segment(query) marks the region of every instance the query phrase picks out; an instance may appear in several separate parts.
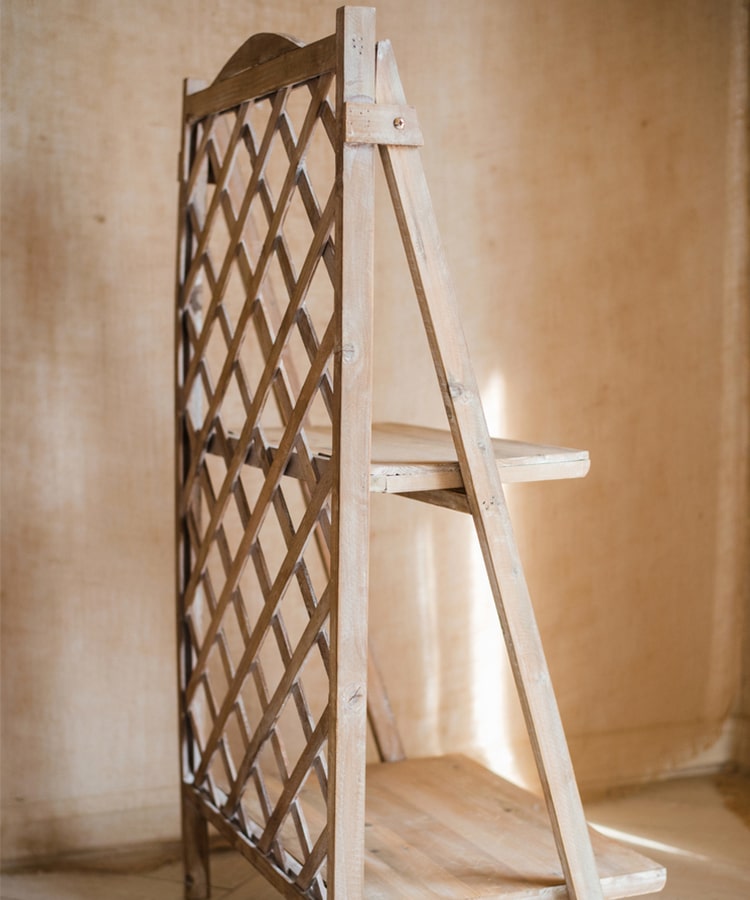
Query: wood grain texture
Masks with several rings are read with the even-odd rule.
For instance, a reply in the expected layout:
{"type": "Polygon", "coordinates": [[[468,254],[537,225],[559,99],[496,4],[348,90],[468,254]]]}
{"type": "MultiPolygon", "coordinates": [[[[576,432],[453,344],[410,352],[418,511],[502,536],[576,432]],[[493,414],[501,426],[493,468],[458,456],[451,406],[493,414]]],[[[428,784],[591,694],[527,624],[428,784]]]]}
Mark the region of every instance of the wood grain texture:
{"type": "MultiPolygon", "coordinates": [[[[374,170],[375,154],[373,146],[344,144],[337,148],[336,171],[338,202],[336,225],[336,302],[337,342],[334,370],[333,458],[334,483],[332,502],[332,582],[335,591],[331,611],[331,732],[329,742],[329,786],[328,827],[329,843],[328,888],[332,897],[357,899],[362,898],[366,745],[367,648],[369,532],[369,488],[368,477],[372,391],[372,334],[374,243],[374,170]]],[[[375,14],[372,8],[342,7],[337,12],[337,65],[336,108],[358,100],[375,101],[375,14]]]]}
{"type": "MultiPolygon", "coordinates": [[[[371,435],[370,491],[380,493],[397,493],[442,490],[461,488],[463,483],[456,450],[448,431],[396,423],[373,423],[371,435]]],[[[497,438],[492,440],[492,448],[501,481],[511,483],[583,477],[588,471],[590,462],[587,451],[533,444],[497,438]]],[[[306,430],[310,451],[316,456],[319,469],[328,465],[333,453],[328,430],[312,427],[306,430]]],[[[222,448],[216,440],[210,444],[210,453],[232,454],[239,436],[230,432],[222,448]]],[[[286,474],[295,477],[305,477],[300,468],[302,460],[293,455],[287,464],[286,474]]],[[[272,451],[281,436],[279,432],[269,428],[267,438],[272,451]]],[[[251,447],[246,458],[247,465],[260,466],[260,460],[251,447]]]]}
{"type": "MultiPolygon", "coordinates": [[[[535,758],[565,876],[568,892],[572,900],[593,900],[601,895],[601,887],[586,827],[583,810],[552,685],[496,465],[479,392],[458,313],[458,305],[442,247],[418,148],[381,146],[381,156],[411,272],[467,494],[535,758]]],[[[387,103],[403,103],[405,99],[390,44],[382,41],[378,48],[378,98],[387,103]]]]}
{"type": "Polygon", "coordinates": [[[236,105],[249,97],[261,97],[284,86],[289,86],[309,80],[313,76],[333,69],[335,64],[335,41],[331,37],[291,50],[282,55],[222,79],[218,79],[211,85],[190,98],[185,107],[185,117],[189,122],[209,114],[222,112],[236,105]]]}
{"type": "Polygon", "coordinates": [[[349,143],[389,144],[403,146],[422,146],[424,141],[414,107],[383,104],[368,104],[359,102],[354,104],[347,104],[344,113],[344,140],[349,143]]]}
{"type": "MultiPolygon", "coordinates": [[[[433,900],[436,896],[451,900],[535,900],[565,900],[568,894],[542,802],[464,756],[452,755],[368,766],[363,900],[433,900]]],[[[665,884],[665,869],[633,851],[592,830],[591,836],[602,877],[603,896],[611,900],[659,892],[665,884]]],[[[223,835],[284,892],[283,880],[259,857],[254,847],[227,829],[227,824],[200,798],[196,799],[223,835]]]]}

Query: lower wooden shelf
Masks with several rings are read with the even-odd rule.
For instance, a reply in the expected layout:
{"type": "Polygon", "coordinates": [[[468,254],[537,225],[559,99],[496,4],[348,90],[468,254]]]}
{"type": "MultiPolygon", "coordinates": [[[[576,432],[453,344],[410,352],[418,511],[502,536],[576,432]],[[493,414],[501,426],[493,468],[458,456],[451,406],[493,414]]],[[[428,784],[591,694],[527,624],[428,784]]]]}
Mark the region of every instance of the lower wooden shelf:
{"type": "MultiPolygon", "coordinates": [[[[373,764],[367,767],[366,799],[364,900],[493,900],[566,899],[568,894],[544,801],[501,778],[462,754],[437,757],[373,764]]],[[[664,867],[591,829],[592,841],[604,898],[625,898],[659,892],[667,881],[664,867]]],[[[185,785],[188,798],[217,830],[286,896],[300,896],[288,883],[298,876],[302,863],[288,857],[284,872],[273,853],[260,854],[257,844],[261,831],[250,828],[251,836],[236,828],[202,792],[185,785]]],[[[307,784],[298,795],[308,822],[322,829],[327,816],[321,793],[307,784]]],[[[281,792],[280,784],[273,786],[274,796],[281,792]]],[[[324,862],[320,875],[326,880],[326,866],[324,862]]],[[[320,896],[312,890],[303,896],[320,896]]]]}
{"type": "MultiPolygon", "coordinates": [[[[564,898],[568,897],[544,802],[502,779],[465,756],[453,755],[368,766],[365,880],[366,900],[448,898],[455,900],[475,898],[564,898]]],[[[665,868],[592,830],[592,840],[605,898],[622,898],[658,892],[666,882],[665,868]]]]}

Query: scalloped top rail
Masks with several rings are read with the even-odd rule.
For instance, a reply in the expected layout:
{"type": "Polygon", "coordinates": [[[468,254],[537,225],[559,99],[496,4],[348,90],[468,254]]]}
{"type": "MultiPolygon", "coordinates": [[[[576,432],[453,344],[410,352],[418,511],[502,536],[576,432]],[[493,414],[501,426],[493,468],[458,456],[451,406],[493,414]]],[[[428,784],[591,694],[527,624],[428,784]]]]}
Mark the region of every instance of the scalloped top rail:
{"type": "Polygon", "coordinates": [[[306,46],[304,42],[290,35],[275,33],[260,33],[252,36],[232,55],[214,80],[214,83],[225,80],[246,70],[267,62],[291,50],[306,46]]]}
{"type": "Polygon", "coordinates": [[[302,45],[287,36],[271,34],[255,36],[245,43],[230,59],[212,84],[186,97],[184,109],[186,123],[192,122],[209,115],[221,113],[251,98],[259,98],[285,87],[299,84],[334,70],[336,65],[336,34],[331,35],[313,43],[302,45]]]}

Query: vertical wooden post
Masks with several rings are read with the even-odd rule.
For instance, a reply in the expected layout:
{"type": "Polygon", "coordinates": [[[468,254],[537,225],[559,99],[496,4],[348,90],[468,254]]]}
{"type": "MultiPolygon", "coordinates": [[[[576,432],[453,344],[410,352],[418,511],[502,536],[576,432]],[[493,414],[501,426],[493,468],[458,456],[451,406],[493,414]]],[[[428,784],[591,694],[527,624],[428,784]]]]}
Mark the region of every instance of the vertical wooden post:
{"type": "MultiPolygon", "coordinates": [[[[184,590],[189,578],[192,552],[185,511],[181,507],[183,481],[190,465],[190,445],[185,422],[190,410],[182,405],[182,389],[189,362],[189,338],[185,321],[187,298],[182,296],[182,289],[191,254],[190,249],[194,237],[187,213],[187,182],[193,158],[196,127],[185,125],[183,117],[183,133],[178,175],[180,195],[178,224],[176,321],[175,330],[175,453],[176,543],[178,708],[181,776],[181,806],[185,891],[186,900],[206,900],[210,895],[208,824],[189,799],[183,786],[192,776],[194,769],[194,755],[193,738],[185,704],[185,688],[191,676],[193,651],[184,611],[184,590]]],[[[205,87],[205,82],[187,78],[183,90],[183,111],[187,96],[205,87]]],[[[197,202],[204,205],[207,174],[196,187],[197,202]]]]}
{"type": "Polygon", "coordinates": [[[339,134],[336,165],[337,207],[335,240],[337,344],[335,351],[333,436],[334,474],[332,509],[332,585],[331,630],[328,831],[328,887],[330,900],[359,900],[363,896],[367,653],[367,606],[369,539],[369,478],[372,368],[371,357],[374,236],[374,146],[344,144],[344,104],[358,101],[375,102],[375,9],[344,7],[337,11],[337,61],[336,100],[339,134]]]}

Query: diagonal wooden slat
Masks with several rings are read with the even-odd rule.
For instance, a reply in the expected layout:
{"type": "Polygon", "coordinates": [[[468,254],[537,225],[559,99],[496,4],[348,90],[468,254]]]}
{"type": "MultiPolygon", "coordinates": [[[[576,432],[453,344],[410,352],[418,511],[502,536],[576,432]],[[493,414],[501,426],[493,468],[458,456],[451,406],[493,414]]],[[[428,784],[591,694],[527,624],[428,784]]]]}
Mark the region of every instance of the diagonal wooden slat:
{"type": "Polygon", "coordinates": [[[324,72],[333,72],[336,60],[335,54],[336,42],[334,36],[329,36],[313,43],[301,46],[277,58],[269,60],[223,80],[218,79],[212,85],[186,98],[184,105],[185,116],[189,121],[229,109],[249,96],[262,97],[283,87],[306,82],[324,72]]]}
{"type": "MultiPolygon", "coordinates": [[[[214,218],[220,207],[220,201],[234,163],[234,154],[244,126],[249,104],[245,103],[241,106],[236,119],[235,124],[229,139],[223,161],[216,176],[216,186],[205,216],[204,226],[199,238],[197,247],[194,252],[193,259],[184,281],[183,288],[184,294],[188,296],[207,247],[210,233],[214,218]]],[[[209,145],[212,138],[209,134],[209,145]]]]}
{"type": "Polygon", "coordinates": [[[326,826],[321,833],[317,841],[295,881],[301,892],[306,892],[309,888],[324,860],[329,847],[329,841],[328,826],[326,826]]]}
{"type": "MultiPolygon", "coordinates": [[[[312,741],[314,725],[305,697],[301,681],[296,681],[291,688],[292,694],[305,738],[308,742],[312,741]]],[[[289,666],[292,657],[292,653],[288,637],[279,616],[274,614],[271,625],[284,666],[289,666]]],[[[263,596],[269,596],[272,585],[260,548],[256,545],[252,554],[263,596]]],[[[300,843],[303,848],[309,847],[309,837],[304,819],[299,810],[295,807],[291,812],[300,843]]],[[[325,796],[327,789],[327,778],[324,761],[319,756],[315,756],[313,764],[320,787],[325,796]]],[[[281,744],[278,730],[273,730],[271,738],[278,765],[284,779],[288,778],[283,762],[279,758],[281,754],[281,744]]],[[[249,522],[250,512],[243,495],[241,491],[238,503],[243,527],[249,522]]],[[[326,668],[328,660],[328,644],[322,629],[318,638],[318,645],[326,668]]],[[[263,708],[266,708],[268,701],[261,684],[257,687],[263,708]]],[[[294,535],[291,528],[283,533],[288,547],[294,535]]],[[[300,583],[305,568],[302,562],[297,568],[297,578],[300,583]]],[[[275,840],[264,845],[263,852],[267,852],[276,844],[275,840]]],[[[310,603],[306,603],[308,611],[312,615],[314,600],[311,593],[310,603]]],[[[250,632],[242,633],[246,647],[250,640],[250,632]]],[[[254,676],[260,677],[260,667],[253,667],[254,676]]],[[[274,497],[284,500],[279,490],[274,497]]]]}
{"type": "MultiPolygon", "coordinates": [[[[238,771],[238,776],[233,789],[227,800],[225,809],[230,816],[234,813],[240,797],[244,780],[249,772],[262,745],[269,738],[269,732],[288,698],[293,684],[329,614],[329,592],[327,591],[321,599],[313,615],[307,625],[276,689],[248,746],[238,771]]],[[[206,748],[207,753],[210,748],[210,738],[206,748]]]]}
{"type": "Polygon", "coordinates": [[[199,180],[203,178],[202,168],[205,162],[205,156],[212,132],[212,130],[216,117],[210,116],[204,119],[201,124],[202,133],[200,141],[193,154],[188,175],[185,184],[185,205],[189,207],[194,203],[194,194],[199,180]]]}
{"type": "Polygon", "coordinates": [[[313,845],[302,808],[288,786],[302,783],[308,772],[315,771],[324,798],[328,788],[326,762],[319,750],[327,738],[327,716],[315,723],[299,675],[311,652],[319,653],[327,669],[329,650],[326,628],[331,585],[314,587],[304,550],[314,537],[324,574],[329,571],[331,470],[317,465],[305,438],[303,424],[314,398],[320,393],[330,416],[332,391],[330,371],[336,328],[333,318],[317,335],[303,304],[314,273],[321,259],[331,275],[335,265],[332,231],[336,203],[334,187],[321,210],[304,167],[304,156],[312,131],[323,114],[329,131],[333,118],[327,96],[333,75],[307,82],[311,97],[298,139],[293,141],[283,113],[287,91],[276,92],[270,99],[277,117],[269,116],[260,145],[253,145],[249,185],[238,182],[237,153],[241,134],[251,133],[246,109],[206,120],[210,127],[197,126],[192,153],[191,191],[197,191],[206,171],[212,172],[213,194],[207,209],[191,197],[183,207],[190,231],[181,295],[184,364],[178,399],[186,450],[182,475],[183,491],[178,503],[191,563],[182,592],[183,614],[189,630],[191,659],[184,690],[188,722],[199,685],[208,721],[207,738],[195,744],[192,782],[204,786],[217,805],[226,808],[259,841],[271,816],[293,819],[302,858],[297,862],[276,826],[264,842],[264,851],[295,880],[312,855],[316,863],[307,880],[307,895],[322,900],[328,894],[320,871],[327,841],[318,834],[313,845]],[[312,238],[295,272],[283,225],[295,189],[299,191],[312,228],[312,238]],[[276,721],[290,699],[296,709],[307,747],[290,773],[276,721]],[[272,584],[259,541],[267,511],[273,508],[287,552],[272,584]],[[309,618],[299,640],[291,641],[278,607],[286,586],[294,577],[309,618]],[[252,560],[265,601],[253,628],[244,618],[239,581],[247,561],[252,560]],[[283,677],[269,697],[257,651],[266,634],[274,635],[283,667],[283,677]],[[281,480],[292,452],[302,475],[303,515],[296,529],[281,480]],[[276,200],[263,174],[273,135],[279,133],[289,164],[276,200]],[[247,415],[241,434],[229,445],[222,409],[233,378],[247,415]],[[271,802],[264,771],[253,753],[269,740],[282,781],[281,804],[271,802]],[[264,360],[259,383],[250,385],[240,351],[251,323],[264,360]],[[285,431],[280,446],[267,453],[263,429],[265,407],[273,395],[285,431]],[[231,321],[223,301],[233,265],[238,268],[246,298],[236,322],[231,321]],[[251,730],[238,689],[249,675],[255,681],[262,712],[260,726],[251,730]],[[249,454],[260,463],[265,475],[259,495],[249,504],[239,473],[249,454]],[[294,330],[298,328],[309,366],[301,378],[284,371],[294,362],[286,350],[294,330]],[[243,531],[233,556],[224,522],[233,497],[243,531]],[[275,253],[288,297],[278,304],[266,273],[275,253]],[[217,327],[227,351],[218,371],[209,366],[206,351],[217,327]],[[226,465],[209,480],[206,457],[210,439],[221,446],[226,465]],[[253,822],[239,802],[246,788],[254,791],[260,824],[253,822]],[[219,226],[229,234],[225,252],[213,259],[212,232],[219,226]],[[256,222],[248,213],[259,196],[267,227],[248,238],[256,222]],[[238,623],[244,648],[236,666],[229,648],[228,627],[236,637],[238,623]],[[193,605],[199,597],[200,631],[193,627],[193,605]],[[208,288],[209,304],[200,304],[199,289],[208,288]],[[232,756],[241,748],[240,767],[232,756]],[[236,741],[227,731],[230,720],[236,741]],[[216,596],[211,579],[221,588],[216,596]],[[193,402],[192,418],[185,413],[193,402]]]}
{"type": "MultiPolygon", "coordinates": [[[[304,152],[316,120],[314,98],[308,109],[293,160],[289,167],[266,239],[254,272],[252,288],[248,290],[248,296],[253,299],[260,289],[272,251],[290,204],[297,177],[296,167],[304,152]]],[[[283,110],[286,93],[279,92],[272,114],[273,130],[270,118],[266,133],[269,142],[263,144],[264,156],[256,162],[237,222],[237,227],[232,235],[222,271],[217,284],[217,292],[212,299],[207,318],[211,316],[222,295],[227,282],[229,269],[242,234],[250,205],[262,176],[264,163],[268,156],[272,136],[283,110]]],[[[244,330],[251,311],[246,305],[235,329],[235,338],[217,383],[217,399],[210,406],[206,418],[204,441],[229,376],[230,363],[236,356],[244,336],[244,330]]],[[[331,75],[320,79],[318,92],[322,94],[326,91],[331,75]]],[[[185,391],[189,388],[194,373],[190,367],[185,379],[185,391]]],[[[196,351],[202,352],[204,344],[196,351]]]]}
{"type": "MultiPolygon", "coordinates": [[[[291,165],[282,189],[282,194],[274,211],[263,248],[251,281],[247,286],[248,297],[251,301],[258,295],[268,262],[289,205],[296,178],[295,168],[291,165]]],[[[215,395],[209,406],[199,441],[204,443],[220,401],[223,396],[231,369],[232,362],[239,351],[244,335],[246,325],[252,311],[252,305],[247,303],[235,328],[235,336],[217,384],[215,395]]],[[[252,197],[248,187],[233,236],[222,273],[207,314],[210,319],[226,283],[230,262],[240,238],[252,197]]],[[[305,120],[298,144],[297,153],[300,158],[315,123],[311,105],[305,120]]],[[[205,342],[196,347],[196,353],[188,369],[183,390],[186,397],[192,380],[194,361],[204,350],[205,342]]],[[[254,192],[260,179],[258,173],[262,171],[262,160],[258,157],[251,181],[251,186],[254,192]]],[[[265,152],[263,160],[267,157],[270,140],[270,132],[267,128],[268,147],[265,142],[262,148],[265,152]]],[[[277,119],[284,107],[274,104],[274,115],[277,119]]],[[[323,90],[327,82],[324,78],[319,87],[319,91],[323,90]]],[[[188,482],[194,474],[194,467],[187,474],[188,482]]],[[[303,300],[298,291],[298,304],[303,300]]],[[[319,228],[314,235],[320,234],[319,228]]],[[[201,338],[208,338],[202,333],[201,338]]]]}
{"type": "Polygon", "coordinates": [[[326,709],[316,726],[305,748],[287,782],[258,844],[259,849],[264,853],[268,852],[275,836],[298,793],[306,776],[314,764],[315,760],[328,733],[328,713],[326,709]]]}
{"type": "MultiPolygon", "coordinates": [[[[240,241],[246,218],[248,214],[266,163],[276,129],[278,119],[281,114],[287,93],[280,93],[275,99],[267,125],[256,165],[245,192],[235,228],[231,235],[215,290],[206,313],[206,320],[211,321],[225,289],[237,245],[240,241]]],[[[208,333],[204,327],[184,379],[183,389],[184,395],[189,392],[195,373],[194,368],[198,359],[202,358],[208,339],[208,333]]],[[[233,346],[234,352],[226,357],[229,365],[240,345],[242,332],[238,329],[237,344],[233,346]]],[[[211,420],[219,403],[212,403],[206,419],[211,420]]],[[[221,385],[227,368],[226,364],[218,381],[221,385]]]]}
{"type": "MultiPolygon", "coordinates": [[[[200,571],[205,563],[211,539],[225,508],[231,488],[247,455],[247,451],[262,407],[293,323],[296,310],[303,299],[305,282],[303,269],[297,291],[291,299],[283,321],[267,359],[264,372],[231,461],[206,533],[207,539],[201,549],[195,562],[192,576],[185,589],[184,605],[189,608],[200,571]]],[[[309,385],[310,373],[306,379],[307,393],[298,398],[297,405],[301,410],[292,433],[288,426],[286,433],[290,444],[282,453],[281,446],[273,465],[279,464],[278,477],[282,475],[281,462],[285,464],[303,417],[328,363],[333,347],[333,327],[329,326],[320,348],[318,356],[312,366],[310,372],[316,371],[316,376],[309,385]],[[300,407],[300,399],[306,402],[300,407]]],[[[306,278],[310,277],[328,228],[332,225],[334,203],[328,216],[323,217],[308,257],[309,264],[306,278]]],[[[194,458],[188,470],[182,501],[186,506],[189,497],[188,488],[192,483],[198,463],[194,458]]],[[[208,428],[204,424],[199,440],[206,441],[208,428]]]]}
{"type": "MultiPolygon", "coordinates": [[[[196,775],[196,781],[200,781],[205,772],[234,698],[239,691],[243,679],[252,664],[288,581],[308,540],[321,506],[330,491],[330,482],[324,476],[318,488],[288,551],[257,622],[250,641],[237,668],[235,680],[227,693],[224,703],[207,742],[202,761],[196,775]]],[[[218,627],[216,623],[223,611],[222,598],[235,589],[229,576],[217,608],[219,612],[212,621],[204,646],[196,662],[193,680],[187,687],[186,694],[189,702],[197,686],[196,675],[204,670],[208,653],[204,650],[214,636],[218,627]]],[[[324,602],[321,597],[318,607],[324,602]]]]}

